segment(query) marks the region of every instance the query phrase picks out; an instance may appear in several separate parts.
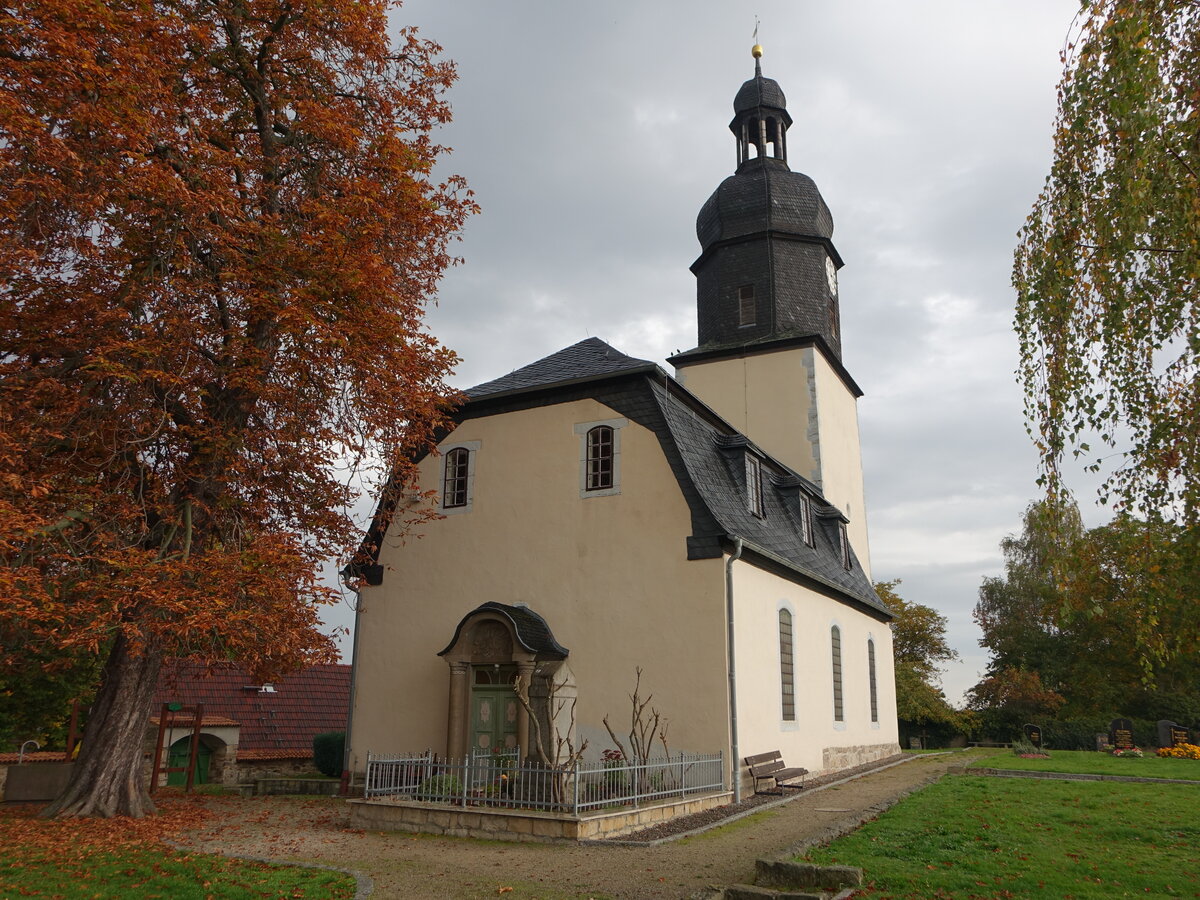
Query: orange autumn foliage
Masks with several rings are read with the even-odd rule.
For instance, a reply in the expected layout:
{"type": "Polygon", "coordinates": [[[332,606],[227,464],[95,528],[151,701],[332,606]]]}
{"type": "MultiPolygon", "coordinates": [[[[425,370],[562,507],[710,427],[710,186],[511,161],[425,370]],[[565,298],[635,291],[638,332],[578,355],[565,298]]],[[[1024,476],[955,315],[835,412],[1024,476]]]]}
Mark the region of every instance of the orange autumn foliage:
{"type": "Polygon", "coordinates": [[[60,860],[63,865],[75,864],[85,869],[89,857],[126,849],[164,850],[166,841],[177,839],[182,833],[196,829],[212,818],[212,813],[196,799],[177,797],[163,802],[162,815],[140,819],[47,820],[36,817],[36,807],[28,804],[9,805],[0,812],[0,858],[5,861],[0,868],[20,866],[23,857],[48,857],[60,860]]]}
{"type": "Polygon", "coordinates": [[[413,451],[428,446],[447,409],[445,378],[456,358],[422,329],[422,313],[451,257],[447,245],[476,207],[459,178],[436,182],[430,173],[441,152],[429,132],[450,117],[442,94],[455,77],[438,46],[405,29],[389,42],[386,4],[377,0],[188,0],[166,5],[133,0],[16,0],[0,8],[0,593],[0,660],[34,647],[110,655],[79,765],[93,749],[92,778],[108,779],[109,793],[71,806],[73,814],[137,814],[151,807],[113,785],[135,771],[148,707],[146,688],[164,654],[235,660],[263,675],[333,658],[332,642],[318,630],[317,606],[332,599],[315,574],[320,561],[352,548],[359,533],[346,512],[356,493],[348,473],[368,469],[404,490],[413,451]]]}

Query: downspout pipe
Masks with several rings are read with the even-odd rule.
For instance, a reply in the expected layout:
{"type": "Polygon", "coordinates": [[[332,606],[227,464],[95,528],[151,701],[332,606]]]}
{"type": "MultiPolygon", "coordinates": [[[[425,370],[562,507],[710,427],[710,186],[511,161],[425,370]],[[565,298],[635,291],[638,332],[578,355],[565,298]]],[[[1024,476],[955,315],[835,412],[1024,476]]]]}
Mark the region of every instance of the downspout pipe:
{"type": "Polygon", "coordinates": [[[362,597],[361,590],[355,590],[355,605],[354,630],[352,648],[350,695],[349,708],[347,712],[346,735],[343,751],[343,768],[339,792],[340,796],[349,796],[353,774],[350,768],[350,752],[353,733],[353,720],[356,697],[356,690],[360,625],[360,615],[362,604],[362,597]]]}
{"type": "Polygon", "coordinates": [[[743,551],[743,540],[739,537],[733,537],[734,552],[726,559],[726,582],[727,648],[731,742],[731,759],[730,768],[734,803],[741,803],[740,755],[739,750],[736,684],[733,564],[740,559],[743,551]]]}

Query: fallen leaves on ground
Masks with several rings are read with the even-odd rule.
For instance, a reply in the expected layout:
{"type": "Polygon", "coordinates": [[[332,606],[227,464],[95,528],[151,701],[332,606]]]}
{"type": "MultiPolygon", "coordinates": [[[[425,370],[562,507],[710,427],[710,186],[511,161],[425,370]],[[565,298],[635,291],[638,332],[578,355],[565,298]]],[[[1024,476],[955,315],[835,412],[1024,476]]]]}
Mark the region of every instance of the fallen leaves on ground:
{"type": "Polygon", "coordinates": [[[48,856],[66,863],[84,863],[93,856],[127,849],[162,850],[166,840],[185,830],[198,827],[211,815],[196,798],[167,798],[159,801],[160,814],[139,819],[125,817],[44,819],[37,816],[41,807],[34,805],[17,805],[0,808],[0,859],[6,859],[9,865],[20,865],[20,860],[48,856]]]}

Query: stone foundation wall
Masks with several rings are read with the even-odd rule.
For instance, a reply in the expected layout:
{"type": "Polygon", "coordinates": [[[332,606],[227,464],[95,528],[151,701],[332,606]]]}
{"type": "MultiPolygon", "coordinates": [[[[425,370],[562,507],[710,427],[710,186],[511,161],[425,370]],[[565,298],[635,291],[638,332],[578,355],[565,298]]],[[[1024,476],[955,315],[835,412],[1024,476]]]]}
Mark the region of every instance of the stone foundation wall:
{"type": "Polygon", "coordinates": [[[720,793],[676,802],[635,809],[625,809],[596,815],[577,817],[535,811],[470,807],[465,808],[411,801],[351,800],[350,827],[376,831],[391,830],[523,842],[564,842],[616,837],[634,832],[666,820],[691,814],[730,803],[730,793],[720,793]]]}
{"type": "Polygon", "coordinates": [[[248,783],[263,779],[312,775],[316,777],[322,777],[317,771],[311,758],[303,759],[238,760],[235,769],[235,777],[231,779],[227,777],[225,783],[248,783]]]}
{"type": "Polygon", "coordinates": [[[885,744],[861,745],[825,748],[823,752],[823,772],[829,772],[847,769],[890,757],[901,752],[898,744],[893,743],[885,744]]]}
{"type": "MultiPolygon", "coordinates": [[[[261,779],[282,778],[305,776],[321,777],[315,768],[311,759],[290,759],[244,760],[237,758],[237,746],[219,749],[212,758],[209,771],[209,784],[230,786],[251,784],[261,779]]],[[[149,783],[153,765],[153,751],[145,753],[143,761],[143,778],[149,783]]],[[[166,786],[168,773],[160,773],[158,787],[166,786]]]]}

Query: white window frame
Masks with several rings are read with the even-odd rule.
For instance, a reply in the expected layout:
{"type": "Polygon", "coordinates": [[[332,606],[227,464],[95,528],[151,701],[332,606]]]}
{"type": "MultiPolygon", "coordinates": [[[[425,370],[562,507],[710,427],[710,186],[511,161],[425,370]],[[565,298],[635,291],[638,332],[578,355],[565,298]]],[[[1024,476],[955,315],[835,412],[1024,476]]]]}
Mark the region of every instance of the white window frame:
{"type": "Polygon", "coordinates": [[[441,515],[446,516],[461,514],[471,511],[473,507],[476,458],[482,442],[477,440],[458,442],[441,447],[438,494],[439,511],[441,515]],[[468,450],[468,463],[466,487],[466,503],[460,506],[445,507],[445,479],[447,459],[452,450],[463,449],[468,450]]]}
{"type": "Polygon", "coordinates": [[[621,493],[621,430],[630,423],[625,417],[575,424],[572,429],[579,438],[579,496],[584,499],[617,495],[621,493]],[[613,468],[612,473],[613,483],[611,488],[588,490],[588,433],[593,429],[602,426],[612,428],[613,468]]]}

